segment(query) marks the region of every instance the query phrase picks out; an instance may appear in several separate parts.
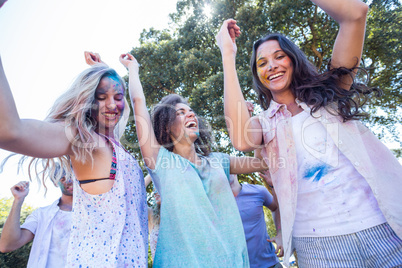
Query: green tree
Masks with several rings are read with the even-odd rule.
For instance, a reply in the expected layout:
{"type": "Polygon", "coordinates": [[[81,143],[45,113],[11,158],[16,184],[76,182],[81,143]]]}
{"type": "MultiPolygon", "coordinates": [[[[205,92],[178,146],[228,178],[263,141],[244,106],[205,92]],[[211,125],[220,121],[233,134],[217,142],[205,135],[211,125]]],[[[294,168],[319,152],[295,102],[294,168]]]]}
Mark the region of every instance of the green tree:
{"type": "MultiPolygon", "coordinates": [[[[212,127],[216,143],[216,150],[237,155],[244,154],[233,149],[229,140],[223,113],[223,76],[220,52],[215,43],[215,36],[224,19],[235,18],[242,30],[242,34],[238,40],[237,67],[239,79],[246,99],[256,102],[257,98],[252,86],[252,79],[249,64],[253,42],[270,32],[278,32],[287,36],[299,46],[319,70],[325,70],[331,56],[333,44],[337,33],[338,26],[336,22],[309,1],[274,0],[270,1],[254,0],[179,0],[177,4],[177,11],[170,15],[171,21],[170,28],[162,30],[149,29],[142,32],[140,39],[140,45],[131,51],[140,64],[140,75],[148,105],[156,104],[164,96],[171,93],[176,93],[188,98],[194,110],[208,121],[212,127]],[[207,5],[212,9],[211,15],[203,13],[207,5]]],[[[366,42],[363,54],[363,63],[368,69],[367,76],[369,85],[380,87],[385,92],[381,98],[371,99],[366,106],[371,115],[367,122],[380,137],[389,132],[395,140],[400,143],[401,125],[401,58],[401,3],[397,0],[369,0],[370,10],[368,17],[366,42]]],[[[135,127],[132,121],[127,128],[127,144],[137,157],[140,156],[135,133],[135,127]]],[[[254,175],[240,176],[240,180],[245,180],[251,183],[260,183],[260,179],[254,175]]],[[[402,151],[398,149],[394,152],[399,155],[402,151]]]]}
{"type": "MultiPolygon", "coordinates": [[[[7,253],[0,253],[0,267],[7,268],[13,268],[26,267],[28,260],[32,242],[31,242],[14,251],[7,253]]],[[[2,230],[5,222],[11,209],[13,201],[13,198],[2,198],[0,201],[0,228],[2,232],[2,230]]],[[[22,207],[21,212],[20,223],[22,224],[29,215],[33,212],[34,208],[25,204],[22,207]]]]}

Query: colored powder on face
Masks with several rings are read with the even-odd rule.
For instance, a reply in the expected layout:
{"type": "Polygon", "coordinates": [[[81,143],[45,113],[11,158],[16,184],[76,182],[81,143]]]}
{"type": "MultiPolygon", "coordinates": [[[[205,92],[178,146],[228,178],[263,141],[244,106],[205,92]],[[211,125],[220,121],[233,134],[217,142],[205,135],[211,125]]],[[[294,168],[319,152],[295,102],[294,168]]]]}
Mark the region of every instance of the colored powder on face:
{"type": "Polygon", "coordinates": [[[66,193],[67,192],[66,189],[65,184],[64,184],[60,181],[59,180],[58,184],[62,193],[66,193]]]}
{"type": "Polygon", "coordinates": [[[284,57],[282,60],[283,63],[287,65],[291,64],[290,63],[290,58],[288,57],[284,57]]]}
{"type": "Polygon", "coordinates": [[[257,66],[257,72],[261,82],[264,83],[268,84],[271,82],[267,79],[266,79],[263,73],[263,69],[262,68],[258,68],[257,66]]]}
{"type": "Polygon", "coordinates": [[[119,93],[124,94],[124,90],[123,87],[118,79],[119,78],[113,77],[109,77],[110,81],[112,85],[113,89],[119,93]]]}

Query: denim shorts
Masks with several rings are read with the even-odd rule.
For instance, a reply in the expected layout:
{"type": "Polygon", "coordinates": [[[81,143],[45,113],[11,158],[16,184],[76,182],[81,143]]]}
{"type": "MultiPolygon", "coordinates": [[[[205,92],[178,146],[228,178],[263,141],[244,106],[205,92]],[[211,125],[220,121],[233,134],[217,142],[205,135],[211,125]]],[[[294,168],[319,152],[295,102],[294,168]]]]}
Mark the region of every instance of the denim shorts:
{"type": "Polygon", "coordinates": [[[349,268],[353,267],[364,268],[381,268],[402,267],[402,241],[391,228],[387,222],[380,225],[354,233],[346,235],[323,237],[293,237],[293,241],[297,254],[298,265],[300,268],[307,267],[342,267],[349,268]]]}

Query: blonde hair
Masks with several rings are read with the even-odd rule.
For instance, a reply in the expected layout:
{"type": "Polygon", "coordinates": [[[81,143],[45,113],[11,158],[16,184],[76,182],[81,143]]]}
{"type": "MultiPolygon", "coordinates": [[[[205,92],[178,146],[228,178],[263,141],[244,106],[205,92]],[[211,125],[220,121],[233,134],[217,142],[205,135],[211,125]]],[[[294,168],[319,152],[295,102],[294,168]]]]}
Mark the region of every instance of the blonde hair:
{"type": "MultiPolygon", "coordinates": [[[[92,158],[92,151],[96,148],[95,136],[94,136],[97,123],[92,114],[95,103],[95,92],[102,78],[107,77],[114,77],[118,79],[121,85],[125,88],[125,83],[116,71],[103,64],[97,64],[81,73],[73,83],[69,90],[59,97],[54,104],[49,113],[46,120],[50,122],[63,122],[66,127],[70,127],[77,130],[74,137],[69,137],[75,157],[78,161],[85,162],[89,157],[92,158]]],[[[119,139],[124,132],[124,124],[123,131],[119,124],[114,128],[118,131],[117,136],[119,139]]],[[[129,107],[125,98],[125,107],[129,107]]]]}
{"type": "MultiPolygon", "coordinates": [[[[45,121],[64,124],[66,129],[71,128],[74,132],[70,134],[66,131],[66,134],[72,145],[75,160],[85,163],[90,160],[93,161],[92,153],[97,146],[95,130],[97,126],[97,122],[92,112],[96,106],[95,97],[96,90],[102,78],[107,77],[117,78],[125,90],[125,83],[115,70],[110,68],[104,64],[96,64],[80,73],[68,90],[57,99],[46,117],[45,121]]],[[[29,163],[28,169],[31,180],[31,170],[35,173],[38,181],[42,183],[46,189],[45,180],[50,177],[52,181],[56,186],[62,175],[61,171],[55,173],[57,161],[61,165],[61,169],[65,171],[67,176],[71,176],[73,173],[69,156],[65,155],[54,159],[32,158],[29,163]],[[40,174],[42,178],[39,178],[40,174]]],[[[120,139],[124,133],[125,128],[129,117],[129,106],[127,101],[124,97],[125,104],[125,108],[121,117],[114,129],[114,134],[116,138],[120,139]]],[[[28,157],[23,155],[19,162],[19,170],[28,157]]],[[[3,160],[2,166],[12,155],[3,160]]]]}

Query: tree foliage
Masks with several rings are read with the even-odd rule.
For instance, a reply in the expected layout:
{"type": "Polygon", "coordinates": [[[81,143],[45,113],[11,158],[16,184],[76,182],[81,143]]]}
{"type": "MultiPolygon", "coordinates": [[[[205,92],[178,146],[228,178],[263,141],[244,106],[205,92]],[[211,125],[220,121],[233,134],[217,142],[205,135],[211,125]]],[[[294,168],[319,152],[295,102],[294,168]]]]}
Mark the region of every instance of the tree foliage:
{"type": "MultiPolygon", "coordinates": [[[[256,102],[257,98],[252,86],[252,78],[249,65],[253,42],[270,32],[278,32],[287,36],[299,46],[320,71],[325,70],[331,54],[338,27],[336,22],[309,1],[275,0],[270,1],[254,0],[178,0],[177,11],[170,15],[171,20],[170,27],[163,30],[149,29],[142,32],[139,46],[132,49],[132,53],[140,64],[140,75],[149,108],[167,94],[176,93],[188,98],[193,109],[210,123],[215,137],[217,151],[238,155],[244,154],[234,150],[229,140],[223,113],[223,76],[220,52],[215,42],[215,36],[224,20],[228,18],[235,18],[243,33],[238,39],[237,68],[239,78],[245,98],[256,102]],[[211,13],[205,14],[206,7],[210,7],[211,13]]],[[[385,92],[381,98],[370,100],[366,107],[372,116],[366,121],[379,136],[389,133],[400,143],[401,119],[401,52],[401,3],[397,0],[369,0],[370,9],[368,17],[366,39],[362,62],[368,70],[365,78],[369,79],[369,85],[379,87],[385,92]]],[[[128,136],[126,144],[131,146],[130,150],[140,157],[133,121],[127,131],[128,136]]],[[[252,183],[260,183],[259,178],[255,175],[241,176],[241,180],[246,180],[252,183]]],[[[401,151],[397,148],[396,154],[401,151]]]]}

